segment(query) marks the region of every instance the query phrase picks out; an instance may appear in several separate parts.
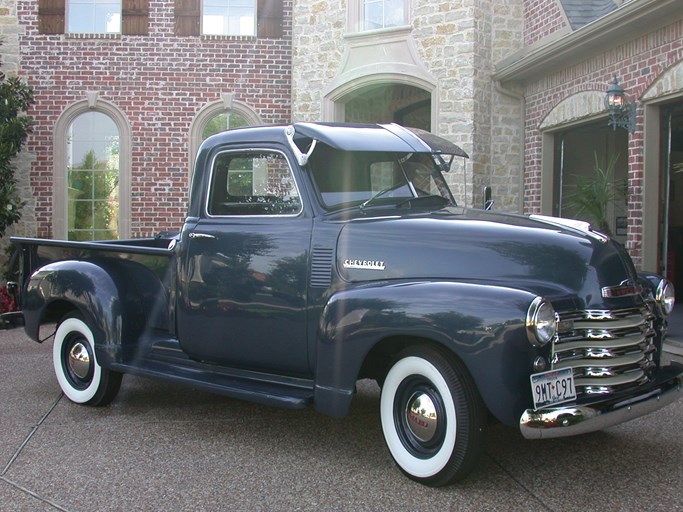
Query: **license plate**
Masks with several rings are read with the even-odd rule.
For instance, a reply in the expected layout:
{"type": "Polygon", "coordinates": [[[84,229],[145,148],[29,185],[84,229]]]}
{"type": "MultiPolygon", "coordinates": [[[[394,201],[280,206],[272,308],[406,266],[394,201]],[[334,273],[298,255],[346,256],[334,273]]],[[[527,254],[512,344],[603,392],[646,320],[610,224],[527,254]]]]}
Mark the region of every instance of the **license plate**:
{"type": "Polygon", "coordinates": [[[531,386],[534,403],[534,409],[539,409],[577,399],[574,384],[573,372],[571,368],[566,368],[561,370],[553,370],[541,373],[530,375],[531,386]]]}

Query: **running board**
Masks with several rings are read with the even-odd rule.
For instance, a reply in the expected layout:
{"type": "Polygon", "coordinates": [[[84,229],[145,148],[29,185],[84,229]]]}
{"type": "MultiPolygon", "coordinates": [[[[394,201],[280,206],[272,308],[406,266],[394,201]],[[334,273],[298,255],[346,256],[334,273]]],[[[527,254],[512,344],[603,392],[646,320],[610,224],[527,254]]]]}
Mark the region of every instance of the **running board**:
{"type": "Polygon", "coordinates": [[[313,403],[314,388],[312,380],[293,378],[198,363],[189,360],[181,364],[174,362],[144,359],[139,364],[112,363],[109,368],[123,373],[162,380],[192,387],[205,391],[264,405],[292,409],[303,409],[313,403]]]}

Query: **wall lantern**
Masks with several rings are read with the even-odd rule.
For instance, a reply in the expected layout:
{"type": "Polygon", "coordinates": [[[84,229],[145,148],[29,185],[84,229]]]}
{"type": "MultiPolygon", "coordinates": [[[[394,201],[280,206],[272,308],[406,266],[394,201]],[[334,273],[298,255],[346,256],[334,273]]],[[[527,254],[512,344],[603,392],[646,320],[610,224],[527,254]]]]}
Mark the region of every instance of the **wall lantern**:
{"type": "Polygon", "coordinates": [[[636,120],[636,102],[628,102],[624,89],[619,85],[617,77],[615,75],[607,89],[604,102],[609,115],[609,121],[608,125],[614,128],[620,127],[632,132],[635,130],[636,120]]]}

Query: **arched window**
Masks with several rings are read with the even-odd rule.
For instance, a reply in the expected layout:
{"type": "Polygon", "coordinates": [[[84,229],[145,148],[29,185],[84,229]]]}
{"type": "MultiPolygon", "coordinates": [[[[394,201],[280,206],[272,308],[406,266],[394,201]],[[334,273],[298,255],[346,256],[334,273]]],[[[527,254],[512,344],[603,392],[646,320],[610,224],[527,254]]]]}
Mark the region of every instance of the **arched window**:
{"type": "Polygon", "coordinates": [[[219,112],[210,117],[204,126],[202,133],[202,140],[203,140],[214,134],[230,129],[246,126],[250,124],[246,118],[238,113],[231,111],[219,112]]]}
{"type": "Polygon", "coordinates": [[[67,220],[67,240],[110,240],[119,238],[118,220],[119,214],[119,132],[113,120],[102,112],[85,112],[76,117],[69,127],[68,132],[66,156],[67,160],[67,220]]]}
{"type": "Polygon", "coordinates": [[[53,236],[70,240],[109,240],[130,237],[130,128],[125,118],[114,106],[97,98],[97,94],[91,93],[86,100],[75,103],[62,114],[55,125],[54,142],[54,185],[53,236]]]}
{"type": "Polygon", "coordinates": [[[246,126],[250,126],[262,124],[261,120],[254,110],[245,103],[233,99],[233,95],[229,93],[223,93],[220,100],[205,105],[198,113],[192,123],[190,134],[190,161],[193,169],[194,160],[201,144],[207,137],[225,130],[246,126]]]}

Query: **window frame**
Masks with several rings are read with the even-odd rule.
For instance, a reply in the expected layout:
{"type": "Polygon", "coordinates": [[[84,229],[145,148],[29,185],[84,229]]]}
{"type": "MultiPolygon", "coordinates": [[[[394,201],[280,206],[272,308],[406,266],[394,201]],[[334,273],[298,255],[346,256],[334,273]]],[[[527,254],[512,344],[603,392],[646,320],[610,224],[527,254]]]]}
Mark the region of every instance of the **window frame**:
{"type": "MultiPolygon", "coordinates": [[[[201,36],[235,37],[256,37],[258,28],[258,4],[257,0],[248,0],[252,3],[253,11],[253,21],[251,33],[247,34],[225,32],[225,30],[221,33],[209,33],[205,32],[205,13],[206,7],[205,3],[209,1],[218,2],[225,2],[229,5],[221,6],[221,8],[229,12],[231,8],[229,4],[232,0],[200,0],[200,32],[201,36]]],[[[222,18],[225,22],[225,17],[223,14],[222,18]]]]}
{"type": "Polygon", "coordinates": [[[115,139],[116,148],[120,147],[120,133],[114,119],[101,112],[91,110],[74,117],[68,129],[67,144],[67,161],[66,172],[67,198],[67,218],[78,216],[78,212],[84,208],[90,211],[91,219],[91,227],[72,225],[67,220],[67,240],[83,240],[90,241],[116,239],[120,236],[118,225],[119,221],[120,187],[120,154],[116,154],[116,167],[112,169],[99,167],[105,160],[101,159],[107,156],[97,151],[97,146],[102,143],[106,143],[106,129],[116,130],[115,139]],[[115,176],[116,182],[113,193],[115,189],[116,214],[109,219],[115,221],[115,230],[110,226],[103,228],[97,225],[98,209],[111,200],[112,196],[96,196],[97,183],[106,178],[115,176]],[[87,126],[81,126],[76,130],[76,124],[83,118],[88,116],[94,120],[96,116],[107,123],[105,132],[95,129],[95,125],[87,126]],[[83,143],[87,144],[79,150],[87,148],[82,161],[78,162],[74,160],[74,151],[83,143]],[[90,153],[95,159],[87,169],[82,167],[90,153]],[[89,184],[87,188],[74,187],[77,182],[89,184]],[[72,198],[70,192],[74,190],[80,190],[81,194],[72,198]],[[87,235],[87,238],[82,238],[80,234],[87,235]],[[114,234],[114,238],[109,238],[108,235],[114,234]],[[98,137],[88,137],[96,134],[98,137]]]}
{"type": "Polygon", "coordinates": [[[149,0],[121,0],[121,30],[116,33],[74,33],[66,31],[67,0],[38,0],[38,30],[40,34],[65,34],[77,37],[87,36],[94,37],[109,37],[114,38],[123,35],[148,35],[149,0]]]}
{"type": "MultiPolygon", "coordinates": [[[[69,30],[70,20],[72,16],[71,9],[75,2],[72,0],[66,0],[65,5],[65,27],[64,32],[67,34],[95,34],[118,35],[123,33],[123,0],[79,0],[79,4],[87,5],[96,11],[98,4],[118,4],[119,9],[118,12],[119,18],[118,31],[102,31],[94,30],[96,27],[92,26],[93,30],[84,31],[73,31],[69,30]]],[[[92,19],[90,21],[94,23],[96,21],[92,19]]]]}
{"type": "Polygon", "coordinates": [[[115,105],[97,98],[97,93],[87,93],[87,99],[76,102],[64,110],[55,124],[53,135],[53,152],[54,156],[53,169],[53,217],[52,234],[54,238],[67,240],[68,236],[68,224],[67,147],[68,131],[74,120],[83,113],[96,111],[109,116],[115,123],[119,133],[119,198],[118,239],[126,239],[131,237],[131,172],[132,168],[131,133],[130,123],[122,112],[115,105]]]}
{"type": "MultiPolygon", "coordinates": [[[[255,34],[251,36],[229,36],[203,35],[201,26],[202,22],[202,0],[174,0],[174,35],[182,37],[229,38],[282,39],[285,35],[285,22],[290,20],[285,18],[283,0],[256,0],[256,27],[255,34]]],[[[289,22],[286,28],[291,30],[289,22]]]]}
{"type": "Polygon", "coordinates": [[[398,25],[386,26],[379,28],[365,28],[365,0],[349,0],[347,11],[347,29],[349,33],[359,33],[379,31],[390,31],[404,28],[412,25],[412,20],[410,14],[412,9],[411,0],[403,0],[403,23],[398,25]]]}
{"type": "Polygon", "coordinates": [[[202,136],[207,123],[216,115],[222,113],[229,112],[237,114],[247,120],[249,126],[255,126],[264,124],[254,109],[246,103],[233,99],[233,93],[222,93],[219,100],[208,103],[201,108],[193,120],[190,128],[188,182],[189,185],[193,176],[196,157],[203,140],[202,136]]]}

